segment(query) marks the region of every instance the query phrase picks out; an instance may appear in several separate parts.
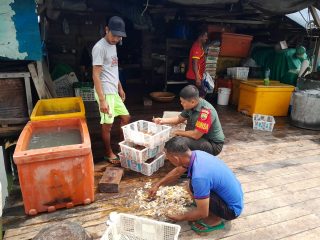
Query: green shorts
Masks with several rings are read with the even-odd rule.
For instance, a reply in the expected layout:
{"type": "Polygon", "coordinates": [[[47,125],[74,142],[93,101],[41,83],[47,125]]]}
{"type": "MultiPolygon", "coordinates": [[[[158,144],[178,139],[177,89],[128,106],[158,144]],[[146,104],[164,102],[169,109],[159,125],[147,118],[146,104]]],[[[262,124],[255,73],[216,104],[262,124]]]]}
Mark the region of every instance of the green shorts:
{"type": "MultiPolygon", "coordinates": [[[[118,116],[127,115],[129,115],[129,113],[119,94],[107,94],[109,95],[105,95],[105,99],[109,107],[111,114],[111,115],[104,113],[100,112],[100,118],[101,116],[100,124],[111,124],[114,122],[114,118],[118,116]]],[[[95,98],[99,105],[99,99],[97,94],[95,92],[95,98]]],[[[99,108],[100,110],[100,105],[99,108]]]]}

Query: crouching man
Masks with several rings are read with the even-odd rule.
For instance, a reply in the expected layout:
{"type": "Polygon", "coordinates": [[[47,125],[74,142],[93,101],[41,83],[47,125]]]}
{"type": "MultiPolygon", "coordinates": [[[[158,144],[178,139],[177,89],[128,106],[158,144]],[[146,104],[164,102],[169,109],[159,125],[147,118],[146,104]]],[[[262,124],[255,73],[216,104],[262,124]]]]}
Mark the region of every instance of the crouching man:
{"type": "Polygon", "coordinates": [[[243,193],[241,185],[234,174],[226,165],[223,161],[216,157],[203,151],[191,151],[188,147],[183,137],[174,137],[166,143],[165,148],[167,159],[176,167],[157,183],[149,190],[149,198],[154,198],[159,187],[175,181],[187,170],[190,181],[189,185],[195,201],[196,207],[195,209],[180,215],[172,215],[168,214],[167,217],[175,221],[192,221],[192,228],[196,233],[209,232],[224,228],[224,224],[222,219],[228,220],[232,220],[236,218],[241,214],[243,207],[243,193]]]}

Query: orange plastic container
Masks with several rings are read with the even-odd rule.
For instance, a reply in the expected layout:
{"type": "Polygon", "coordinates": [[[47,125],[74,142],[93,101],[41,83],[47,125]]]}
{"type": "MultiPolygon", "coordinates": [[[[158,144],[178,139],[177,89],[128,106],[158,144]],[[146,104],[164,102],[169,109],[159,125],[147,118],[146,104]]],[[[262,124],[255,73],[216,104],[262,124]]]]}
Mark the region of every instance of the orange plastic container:
{"type": "Polygon", "coordinates": [[[220,56],[231,57],[240,57],[242,58],[247,57],[251,46],[251,42],[253,38],[252,36],[247,35],[243,35],[231,33],[222,33],[221,39],[220,56]]]}
{"type": "Polygon", "coordinates": [[[52,120],[29,122],[23,130],[19,138],[13,157],[17,167],[24,205],[26,214],[31,215],[35,215],[40,212],[51,212],[61,208],[69,208],[81,204],[88,204],[94,201],[94,167],[89,134],[85,119],[76,118],[69,118],[71,119],[52,120]],[[80,132],[79,137],[80,144],[74,144],[62,146],[51,147],[28,150],[33,134],[45,130],[64,128],[80,132]]]}

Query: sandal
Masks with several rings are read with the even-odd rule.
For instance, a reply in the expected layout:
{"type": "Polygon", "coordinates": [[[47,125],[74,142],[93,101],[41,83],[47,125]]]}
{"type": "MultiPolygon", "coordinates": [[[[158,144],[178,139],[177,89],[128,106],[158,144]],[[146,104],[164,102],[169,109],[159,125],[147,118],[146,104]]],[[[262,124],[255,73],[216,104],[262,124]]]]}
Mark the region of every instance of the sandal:
{"type": "Polygon", "coordinates": [[[119,165],[120,164],[120,160],[118,156],[117,156],[113,158],[109,158],[111,157],[104,156],[104,160],[105,160],[113,164],[115,164],[119,165]]]}
{"type": "Polygon", "coordinates": [[[191,229],[197,233],[207,233],[217,230],[224,229],[225,225],[224,226],[224,222],[222,222],[219,224],[215,226],[211,226],[203,222],[203,220],[197,220],[196,222],[191,224],[191,229]],[[204,227],[204,229],[201,229],[196,226],[195,223],[204,227]]]}

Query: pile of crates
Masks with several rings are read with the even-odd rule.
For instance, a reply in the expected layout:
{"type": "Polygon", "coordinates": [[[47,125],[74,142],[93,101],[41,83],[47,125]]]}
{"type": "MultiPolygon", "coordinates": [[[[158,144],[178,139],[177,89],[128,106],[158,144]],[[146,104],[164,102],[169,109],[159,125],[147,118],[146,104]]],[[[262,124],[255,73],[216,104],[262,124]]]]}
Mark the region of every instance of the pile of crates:
{"type": "Polygon", "coordinates": [[[220,47],[214,46],[215,45],[210,45],[207,50],[206,65],[206,72],[209,73],[212,78],[215,79],[216,75],[217,66],[219,51],[220,53],[220,47]]]}
{"type": "Polygon", "coordinates": [[[160,168],[164,165],[165,155],[163,151],[165,142],[169,140],[171,127],[169,126],[154,124],[156,123],[140,120],[122,127],[123,132],[125,141],[119,143],[121,150],[120,157],[121,167],[128,168],[134,171],[139,172],[145,175],[150,176],[160,168]]]}

